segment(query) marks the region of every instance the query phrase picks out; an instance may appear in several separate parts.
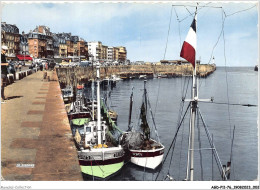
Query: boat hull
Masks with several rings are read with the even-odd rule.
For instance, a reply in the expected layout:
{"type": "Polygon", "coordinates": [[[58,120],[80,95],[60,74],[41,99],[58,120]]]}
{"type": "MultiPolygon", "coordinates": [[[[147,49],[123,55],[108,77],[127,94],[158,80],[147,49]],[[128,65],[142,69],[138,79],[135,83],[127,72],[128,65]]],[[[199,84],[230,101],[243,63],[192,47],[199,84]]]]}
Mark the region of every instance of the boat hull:
{"type": "Polygon", "coordinates": [[[104,179],[109,177],[116,173],[123,167],[125,158],[123,148],[114,147],[112,148],[104,148],[88,150],[78,151],[79,161],[82,173],[93,177],[104,179]]]}
{"type": "Polygon", "coordinates": [[[105,165],[97,165],[91,166],[80,165],[81,170],[83,174],[90,176],[88,177],[95,176],[93,177],[104,179],[109,177],[120,171],[120,170],[123,166],[124,165],[124,161],[122,161],[117,163],[105,165]]]}
{"type": "Polygon", "coordinates": [[[139,166],[145,167],[147,168],[154,169],[161,164],[161,163],[163,159],[164,151],[164,147],[162,147],[162,148],[154,150],[129,150],[130,152],[130,158],[131,162],[139,166]]]}
{"type": "Polygon", "coordinates": [[[74,113],[68,114],[68,116],[69,120],[77,119],[86,118],[91,118],[91,113],[89,112],[82,112],[78,113],[74,113]]]}

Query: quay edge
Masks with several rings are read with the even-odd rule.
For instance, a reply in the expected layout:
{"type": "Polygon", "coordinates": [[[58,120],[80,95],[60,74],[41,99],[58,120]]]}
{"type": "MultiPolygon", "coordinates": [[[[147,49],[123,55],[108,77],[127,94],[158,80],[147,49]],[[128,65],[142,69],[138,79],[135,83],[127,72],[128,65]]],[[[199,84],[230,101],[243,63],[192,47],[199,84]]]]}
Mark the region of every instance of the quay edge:
{"type": "Polygon", "coordinates": [[[61,93],[61,91],[56,72],[54,71],[48,71],[47,78],[43,80],[44,72],[39,71],[5,87],[5,94],[7,98],[7,102],[1,105],[1,178],[7,181],[83,181],[82,175],[78,160],[76,148],[72,139],[72,135],[61,93]]]}

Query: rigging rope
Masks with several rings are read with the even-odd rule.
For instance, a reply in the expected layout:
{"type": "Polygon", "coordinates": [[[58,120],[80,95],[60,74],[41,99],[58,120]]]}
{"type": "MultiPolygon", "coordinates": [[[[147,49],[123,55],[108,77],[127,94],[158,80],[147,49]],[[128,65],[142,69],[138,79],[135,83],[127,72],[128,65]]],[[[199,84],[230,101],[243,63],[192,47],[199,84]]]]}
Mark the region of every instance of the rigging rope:
{"type": "Polygon", "coordinates": [[[165,59],[167,48],[169,35],[171,24],[172,15],[173,5],[171,8],[170,20],[169,23],[168,32],[166,44],[164,55],[164,58],[162,59],[165,59]]]}
{"type": "Polygon", "coordinates": [[[200,103],[204,103],[219,104],[230,105],[237,106],[241,106],[254,107],[258,107],[258,105],[252,104],[244,104],[232,103],[218,102],[202,102],[200,103]]]}
{"type": "MultiPolygon", "coordinates": [[[[199,117],[197,117],[197,121],[198,135],[199,148],[200,160],[201,174],[201,180],[204,181],[203,174],[203,164],[202,157],[201,146],[200,131],[199,121],[199,117]]],[[[197,111],[197,116],[198,114],[198,109],[197,111]]]]}
{"type": "Polygon", "coordinates": [[[219,170],[221,177],[222,175],[225,180],[226,180],[226,177],[222,164],[217,152],[214,144],[212,139],[210,135],[210,133],[204,120],[200,111],[200,109],[198,109],[198,112],[203,124],[205,131],[209,141],[211,147],[213,151],[213,154],[219,170]]]}
{"type": "Polygon", "coordinates": [[[217,41],[213,47],[210,58],[208,62],[208,64],[209,64],[212,58],[212,57],[214,50],[218,43],[223,32],[224,32],[224,28],[225,18],[223,18],[223,14],[221,14],[222,16],[222,26],[221,31],[218,37],[217,41]]]}
{"type": "Polygon", "coordinates": [[[226,15],[226,17],[228,17],[238,13],[246,11],[251,9],[255,7],[257,7],[257,5],[255,5],[249,8],[238,11],[231,14],[226,15]]]}
{"type": "Polygon", "coordinates": [[[180,21],[176,10],[174,6],[175,15],[176,13],[176,18],[178,22],[178,26],[179,36],[180,40],[179,38],[180,42],[180,50],[181,48],[181,41],[180,28],[180,21]]]}
{"type": "Polygon", "coordinates": [[[226,76],[225,77],[226,81],[227,93],[228,109],[229,127],[230,125],[230,140],[231,138],[231,121],[230,114],[229,99],[229,93],[228,89],[229,91],[228,83],[227,68],[226,61],[227,63],[226,58],[226,53],[225,38],[225,31],[223,30],[222,36],[223,36],[224,52],[224,58],[225,68],[225,72],[226,76]]]}
{"type": "Polygon", "coordinates": [[[235,131],[235,127],[234,125],[233,132],[233,136],[231,146],[231,150],[230,161],[232,166],[233,164],[233,168],[231,165],[231,169],[233,169],[232,175],[233,174],[234,175],[234,179],[236,179],[235,174],[235,169],[233,159],[233,145],[234,139],[235,135],[234,137],[235,131]]]}
{"type": "MultiPolygon", "coordinates": [[[[172,16],[172,11],[173,7],[171,7],[170,19],[169,24],[167,37],[165,50],[163,60],[165,59],[167,49],[168,43],[168,41],[170,29],[172,16]]],[[[157,109],[158,101],[160,89],[160,84],[161,80],[159,80],[158,91],[157,96],[155,109],[154,113],[154,117],[156,117],[156,113],[157,109]]]]}
{"type": "Polygon", "coordinates": [[[149,99],[149,97],[147,97],[148,101],[148,104],[149,108],[153,123],[155,129],[155,133],[157,137],[158,142],[160,143],[160,139],[158,133],[155,121],[152,111],[151,106],[149,99]]]}
{"type": "MultiPolygon", "coordinates": [[[[190,15],[188,15],[179,21],[181,22],[185,20],[189,17],[194,15],[196,13],[195,12],[191,13],[190,15]]],[[[205,5],[205,6],[200,6],[202,7],[198,6],[190,6],[192,7],[201,7],[197,10],[199,10],[205,7],[209,7],[210,6],[206,6],[207,5],[211,3],[212,2],[210,2],[205,5]]],[[[184,6],[184,7],[188,5],[171,5],[174,6],[184,6]]],[[[211,7],[214,8],[222,8],[220,7],[211,7]]]]}
{"type": "MultiPolygon", "coordinates": [[[[183,117],[177,128],[175,135],[172,142],[171,143],[171,144],[168,150],[164,160],[163,160],[162,164],[163,166],[165,162],[171,149],[171,148],[175,142],[177,137],[177,135],[181,125],[182,125],[182,123],[184,120],[186,114],[191,104],[190,101],[187,107],[183,117]]],[[[161,167],[157,175],[155,180],[157,180],[158,177],[161,171],[162,167],[161,167]]]]}

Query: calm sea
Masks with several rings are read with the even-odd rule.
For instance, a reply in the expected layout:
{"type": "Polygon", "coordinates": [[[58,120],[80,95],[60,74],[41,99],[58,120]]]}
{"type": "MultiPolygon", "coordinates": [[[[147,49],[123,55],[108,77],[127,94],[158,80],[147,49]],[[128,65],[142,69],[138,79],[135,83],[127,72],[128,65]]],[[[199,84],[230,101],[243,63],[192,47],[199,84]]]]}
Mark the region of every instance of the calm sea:
{"type": "MultiPolygon", "coordinates": [[[[217,67],[216,71],[208,77],[199,79],[199,99],[209,99],[213,97],[215,103],[199,103],[199,108],[211,134],[220,159],[223,166],[229,161],[231,156],[231,141],[233,134],[233,128],[235,127],[230,180],[253,180],[257,179],[258,169],[258,107],[250,107],[238,105],[229,105],[221,103],[238,104],[258,104],[258,73],[252,68],[245,67],[231,68],[217,67]]],[[[122,170],[115,176],[108,180],[120,181],[135,180],[139,181],[162,180],[169,180],[166,176],[168,174],[175,180],[184,180],[186,176],[186,167],[188,147],[189,113],[186,117],[183,124],[180,128],[174,148],[174,150],[169,148],[175,134],[177,127],[180,113],[182,109],[181,99],[184,95],[186,91],[186,85],[191,83],[191,77],[184,77],[180,78],[173,78],[147,79],[147,87],[148,95],[158,131],[160,140],[165,147],[165,157],[169,149],[169,153],[163,165],[159,166],[156,170],[145,169],[130,163],[126,163],[122,170]]],[[[119,81],[114,89],[113,87],[108,103],[111,109],[115,110],[118,114],[118,126],[123,130],[127,130],[129,111],[129,99],[133,86],[134,102],[132,116],[132,124],[137,130],[139,112],[141,104],[144,84],[143,80],[139,79],[132,79],[134,80],[119,81]]],[[[200,151],[196,150],[194,154],[194,179],[207,181],[212,180],[221,180],[219,171],[211,150],[204,150],[200,151]]],[[[195,149],[204,148],[210,148],[204,128],[201,119],[197,119],[195,130],[195,149]]],[[[186,98],[190,98],[191,93],[190,86],[187,87],[186,98]]],[[[189,103],[185,103],[183,107],[183,114],[188,104],[189,103]]]]}

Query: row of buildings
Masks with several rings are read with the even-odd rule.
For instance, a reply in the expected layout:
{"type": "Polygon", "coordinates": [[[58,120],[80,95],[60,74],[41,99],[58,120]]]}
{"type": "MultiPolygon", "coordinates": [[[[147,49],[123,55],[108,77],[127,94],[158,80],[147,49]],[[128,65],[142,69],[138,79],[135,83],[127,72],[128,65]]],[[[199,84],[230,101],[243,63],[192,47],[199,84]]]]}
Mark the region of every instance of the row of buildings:
{"type": "Polygon", "coordinates": [[[33,30],[26,34],[23,31],[21,35],[17,26],[16,25],[8,24],[2,21],[1,26],[1,45],[5,45],[8,47],[7,58],[9,60],[21,59],[22,60],[32,60],[32,58],[39,58],[62,59],[68,59],[77,57],[82,60],[107,61],[111,62],[116,61],[121,62],[125,62],[127,58],[127,52],[126,48],[122,46],[116,47],[109,46],[103,45],[101,41],[93,42],[87,42],[83,39],[78,36],[74,36],[70,33],[55,33],[51,32],[49,27],[45,26],[38,26],[33,30]]]}

